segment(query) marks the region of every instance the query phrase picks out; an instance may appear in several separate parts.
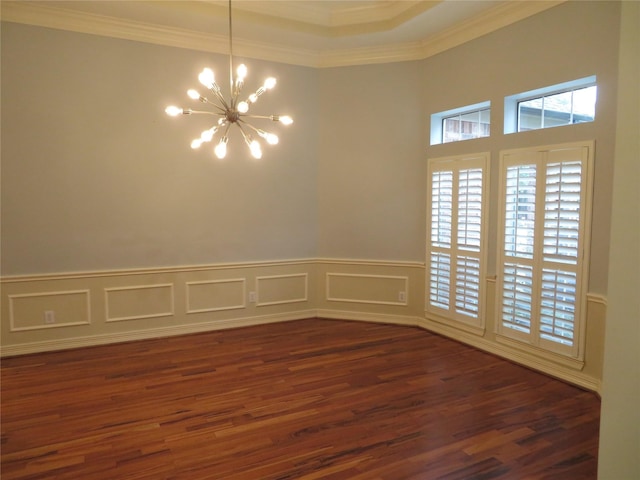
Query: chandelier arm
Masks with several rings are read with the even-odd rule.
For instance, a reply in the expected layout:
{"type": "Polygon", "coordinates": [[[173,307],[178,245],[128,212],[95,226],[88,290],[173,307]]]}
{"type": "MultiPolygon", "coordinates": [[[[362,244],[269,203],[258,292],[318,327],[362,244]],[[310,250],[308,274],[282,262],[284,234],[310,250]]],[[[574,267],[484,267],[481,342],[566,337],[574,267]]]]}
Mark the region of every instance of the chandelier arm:
{"type": "Polygon", "coordinates": [[[190,114],[202,114],[218,116],[222,116],[222,114],[220,113],[208,111],[190,110],[190,114]]]}
{"type": "Polygon", "coordinates": [[[274,115],[263,115],[245,114],[240,115],[249,118],[262,119],[266,119],[273,120],[274,115]]]}

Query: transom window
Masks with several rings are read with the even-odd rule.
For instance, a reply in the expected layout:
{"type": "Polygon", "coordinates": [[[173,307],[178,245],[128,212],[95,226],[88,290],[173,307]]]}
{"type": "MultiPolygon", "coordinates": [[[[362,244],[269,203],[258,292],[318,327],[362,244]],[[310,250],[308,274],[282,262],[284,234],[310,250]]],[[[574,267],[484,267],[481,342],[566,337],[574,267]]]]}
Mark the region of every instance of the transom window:
{"type": "Polygon", "coordinates": [[[471,105],[433,114],[431,117],[431,145],[453,142],[490,136],[490,102],[482,102],[482,103],[471,105]]]}
{"type": "Polygon", "coordinates": [[[514,95],[505,98],[505,133],[512,133],[594,121],[597,95],[596,77],[593,76],[514,95]]]}

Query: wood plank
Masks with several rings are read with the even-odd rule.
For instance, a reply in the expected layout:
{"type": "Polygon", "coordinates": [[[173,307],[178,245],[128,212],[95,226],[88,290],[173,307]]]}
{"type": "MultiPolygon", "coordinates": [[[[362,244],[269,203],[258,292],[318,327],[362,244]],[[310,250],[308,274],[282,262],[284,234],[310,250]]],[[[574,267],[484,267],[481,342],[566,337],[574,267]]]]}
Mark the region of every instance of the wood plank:
{"type": "Polygon", "coordinates": [[[391,480],[402,479],[596,479],[600,400],[593,394],[437,335],[412,327],[317,319],[9,358],[2,361],[2,436],[1,473],[3,480],[50,479],[280,480],[343,479],[391,480]]]}

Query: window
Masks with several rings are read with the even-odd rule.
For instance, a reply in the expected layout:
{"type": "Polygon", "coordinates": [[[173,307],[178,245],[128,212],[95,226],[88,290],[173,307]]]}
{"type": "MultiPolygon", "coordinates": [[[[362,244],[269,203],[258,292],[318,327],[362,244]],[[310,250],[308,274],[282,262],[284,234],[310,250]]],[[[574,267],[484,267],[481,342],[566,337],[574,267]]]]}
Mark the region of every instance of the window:
{"type": "Polygon", "coordinates": [[[485,137],[490,135],[490,102],[484,102],[477,104],[463,107],[434,114],[431,117],[431,145],[485,137]]]}
{"type": "Polygon", "coordinates": [[[508,151],[501,154],[500,172],[501,176],[499,242],[501,246],[498,259],[497,306],[500,317],[498,334],[553,352],[577,358],[582,354],[582,345],[588,260],[587,241],[590,219],[590,203],[593,150],[592,142],[544,148],[508,151]]]}
{"type": "Polygon", "coordinates": [[[593,121],[595,117],[595,109],[597,93],[596,76],[589,77],[511,96],[505,98],[505,133],[511,133],[593,121]]]}
{"type": "Polygon", "coordinates": [[[482,311],[484,291],[485,263],[485,198],[489,153],[433,159],[428,161],[428,199],[429,203],[427,223],[429,230],[427,245],[427,310],[440,316],[474,326],[483,327],[482,311]]]}

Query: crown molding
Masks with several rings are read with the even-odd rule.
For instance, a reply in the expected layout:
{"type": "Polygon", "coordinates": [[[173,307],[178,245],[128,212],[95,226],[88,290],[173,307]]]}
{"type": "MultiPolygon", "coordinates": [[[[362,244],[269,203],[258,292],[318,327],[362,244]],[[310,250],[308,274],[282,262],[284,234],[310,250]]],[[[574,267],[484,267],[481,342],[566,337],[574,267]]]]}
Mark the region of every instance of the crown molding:
{"type": "MultiPolygon", "coordinates": [[[[321,68],[421,60],[442,52],[563,3],[568,0],[551,0],[547,1],[514,1],[499,5],[472,19],[463,22],[420,41],[349,49],[315,50],[243,40],[234,38],[234,53],[240,56],[316,68],[321,68]]],[[[190,30],[152,24],[83,12],[40,4],[8,1],[2,2],[1,21],[18,23],[161,45],[222,54],[228,54],[228,37],[224,35],[207,34],[190,30]]]]}

